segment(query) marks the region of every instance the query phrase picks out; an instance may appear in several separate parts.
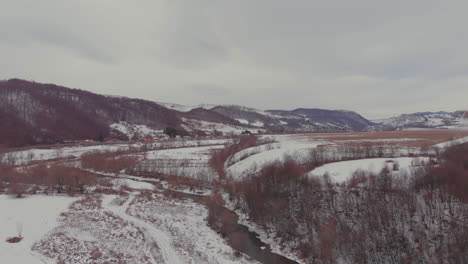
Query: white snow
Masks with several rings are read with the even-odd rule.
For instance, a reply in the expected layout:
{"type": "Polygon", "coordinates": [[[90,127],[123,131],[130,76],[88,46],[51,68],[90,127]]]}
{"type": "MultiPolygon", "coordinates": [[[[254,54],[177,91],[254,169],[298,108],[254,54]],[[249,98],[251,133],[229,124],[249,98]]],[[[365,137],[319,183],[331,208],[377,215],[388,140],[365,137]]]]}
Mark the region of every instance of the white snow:
{"type": "Polygon", "coordinates": [[[208,160],[211,156],[212,150],[224,148],[224,145],[214,145],[212,146],[191,147],[183,148],[179,148],[167,149],[151,151],[147,152],[147,158],[150,159],[160,158],[173,159],[193,159],[208,160]]]}
{"type": "Polygon", "coordinates": [[[332,182],[339,183],[345,182],[352,178],[353,174],[357,171],[363,171],[374,174],[378,174],[385,167],[389,168],[389,171],[394,171],[392,166],[396,161],[399,166],[398,174],[405,172],[403,171],[409,172],[413,168],[421,166],[421,164],[429,161],[429,157],[420,157],[416,158],[412,157],[402,157],[398,158],[380,158],[364,159],[347,161],[343,161],[326,164],[315,169],[308,173],[308,177],[322,177],[326,174],[328,174],[332,182]]]}
{"type": "Polygon", "coordinates": [[[17,166],[18,165],[26,164],[32,161],[37,161],[50,160],[54,159],[72,157],[76,158],[88,152],[95,151],[114,151],[128,149],[130,145],[126,144],[114,144],[110,145],[104,145],[82,146],[64,147],[57,149],[52,148],[50,149],[31,149],[13,152],[5,154],[14,156],[15,161],[17,166]]]}
{"type": "Polygon", "coordinates": [[[253,126],[258,127],[263,127],[264,125],[264,123],[259,121],[256,121],[250,124],[253,126]]]}
{"type": "Polygon", "coordinates": [[[238,121],[243,124],[249,124],[249,121],[244,119],[235,119],[238,121]]]}
{"type": "Polygon", "coordinates": [[[456,145],[462,144],[468,142],[468,137],[465,137],[461,138],[445,142],[434,145],[433,147],[440,148],[442,149],[450,147],[456,145]]]}
{"type": "Polygon", "coordinates": [[[310,140],[310,138],[300,137],[293,135],[278,135],[270,137],[279,143],[276,143],[244,150],[241,153],[233,155],[232,160],[234,161],[239,160],[227,168],[227,175],[236,180],[240,180],[252,174],[257,173],[266,166],[279,162],[284,162],[288,157],[292,157],[296,162],[301,163],[307,156],[310,150],[320,145],[326,144],[330,142],[319,140],[310,140]],[[239,158],[245,155],[251,155],[241,160],[239,158]]]}
{"type": "Polygon", "coordinates": [[[264,123],[257,120],[258,121],[252,122],[251,122],[245,119],[235,119],[238,121],[242,124],[249,125],[257,127],[263,127],[264,125],[264,123]]]}
{"type": "Polygon", "coordinates": [[[116,178],[112,180],[112,184],[114,184],[114,187],[118,189],[123,186],[126,186],[132,189],[141,190],[148,190],[152,191],[156,188],[155,187],[153,184],[146,182],[138,181],[129,179],[121,178],[116,178]]]}
{"type": "Polygon", "coordinates": [[[167,108],[182,112],[188,112],[194,109],[198,108],[211,109],[217,106],[218,105],[210,104],[202,104],[194,106],[190,106],[172,103],[167,103],[157,102],[157,104],[161,105],[167,108]]]}
{"type": "Polygon", "coordinates": [[[203,206],[190,200],[173,200],[157,195],[153,194],[151,198],[147,198],[139,197],[135,198],[135,202],[131,203],[129,209],[124,211],[133,219],[125,218],[134,222],[135,219],[139,219],[143,222],[138,222],[155,236],[157,243],[169,251],[163,254],[178,258],[173,262],[165,262],[168,263],[205,263],[209,264],[220,263],[226,264],[245,263],[257,263],[256,261],[248,259],[242,255],[238,257],[234,256],[234,251],[223,238],[208,226],[206,219],[209,211],[203,206]],[[150,226],[144,226],[145,223],[150,226]],[[159,240],[163,237],[163,241],[159,240]]]}
{"type": "Polygon", "coordinates": [[[181,126],[185,129],[189,131],[194,130],[199,130],[204,131],[213,135],[215,131],[220,132],[224,135],[229,135],[231,134],[238,135],[240,134],[248,128],[242,127],[243,126],[226,125],[228,124],[210,122],[199,120],[183,118],[182,119],[186,124],[181,126]]]}
{"type": "Polygon", "coordinates": [[[224,145],[214,145],[210,146],[194,147],[159,150],[147,152],[146,156],[147,158],[141,164],[149,164],[144,168],[151,171],[163,173],[169,175],[176,175],[185,177],[198,178],[202,177],[211,179],[216,177],[216,172],[209,166],[208,162],[212,155],[213,150],[224,148],[224,145]]]}
{"type": "Polygon", "coordinates": [[[270,150],[280,148],[282,144],[276,143],[268,143],[270,144],[265,144],[245,149],[236,153],[229,158],[226,162],[226,166],[229,166],[244,159],[249,157],[250,156],[270,150]]]}
{"type": "Polygon", "coordinates": [[[58,225],[57,218],[61,212],[65,211],[76,198],[52,196],[42,196],[38,195],[20,199],[12,198],[5,195],[0,195],[0,262],[11,264],[27,264],[44,263],[44,258],[31,250],[32,245],[47,233],[58,225]],[[14,237],[18,235],[16,229],[17,222],[23,225],[22,234],[23,240],[18,243],[11,244],[4,241],[9,237],[14,237]]]}
{"type": "Polygon", "coordinates": [[[126,213],[130,203],[135,199],[135,194],[131,194],[128,200],[121,206],[116,206],[110,205],[110,202],[116,198],[116,196],[106,196],[103,202],[103,207],[108,210],[112,212],[121,218],[138,226],[146,230],[148,235],[152,237],[156,242],[162,254],[165,263],[177,264],[181,264],[183,263],[178,255],[175,250],[170,236],[164,232],[156,228],[155,226],[137,218],[126,213]]]}
{"type": "Polygon", "coordinates": [[[148,127],[145,125],[140,125],[132,124],[125,122],[121,122],[117,123],[110,124],[110,128],[119,131],[124,134],[128,136],[129,140],[137,136],[141,138],[146,137],[144,136],[161,137],[165,137],[165,135],[162,130],[158,130],[152,129],[148,127]]]}
{"type": "MultiPolygon", "coordinates": [[[[138,148],[143,146],[142,142],[133,144],[111,144],[87,146],[76,146],[57,148],[43,149],[35,148],[7,153],[2,157],[4,162],[10,154],[14,159],[16,165],[23,165],[33,161],[41,161],[72,157],[73,158],[77,158],[88,152],[97,151],[111,151],[126,150],[130,148],[138,148]]],[[[175,139],[176,140],[171,140],[149,143],[147,144],[149,148],[174,148],[204,145],[229,144],[233,139],[215,139],[197,140],[175,139]]]]}
{"type": "MultiPolygon", "coordinates": [[[[265,232],[265,228],[257,224],[252,220],[249,217],[246,213],[239,209],[235,202],[230,200],[228,194],[224,193],[223,192],[223,196],[225,203],[226,208],[230,209],[238,215],[238,223],[243,225],[247,227],[249,231],[258,234],[258,237],[261,241],[269,246],[271,251],[272,252],[277,254],[288,258],[295,261],[300,264],[306,264],[291,247],[290,245],[285,245],[277,235],[275,231],[271,229],[265,232]]],[[[262,246],[262,251],[264,248],[262,246]]]]}

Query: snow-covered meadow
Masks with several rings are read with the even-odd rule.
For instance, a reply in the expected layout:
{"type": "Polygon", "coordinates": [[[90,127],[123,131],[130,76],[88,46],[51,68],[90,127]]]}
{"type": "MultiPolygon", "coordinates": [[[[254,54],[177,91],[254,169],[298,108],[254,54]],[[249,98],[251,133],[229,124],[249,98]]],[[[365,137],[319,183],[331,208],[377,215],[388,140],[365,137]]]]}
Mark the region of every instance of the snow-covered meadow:
{"type": "Polygon", "coordinates": [[[172,149],[205,146],[220,145],[220,146],[231,143],[234,140],[227,138],[222,138],[218,139],[206,139],[202,140],[196,139],[175,139],[144,143],[140,142],[124,144],[125,143],[113,144],[104,144],[82,145],[42,148],[31,148],[22,150],[0,153],[0,161],[8,163],[12,163],[12,165],[25,165],[33,162],[37,162],[54,160],[72,158],[79,158],[86,153],[97,152],[106,152],[125,151],[132,150],[137,152],[141,152],[145,150],[162,149],[172,149]]]}
{"type": "Polygon", "coordinates": [[[50,196],[36,195],[20,199],[16,199],[6,195],[0,195],[0,263],[23,264],[48,263],[45,257],[32,250],[32,246],[54,228],[58,225],[57,219],[61,212],[65,211],[77,198],[62,196],[50,196]],[[22,240],[18,243],[10,243],[6,242],[6,238],[19,236],[18,232],[21,232],[22,240]]]}
{"type": "Polygon", "coordinates": [[[417,169],[428,163],[430,158],[426,157],[402,157],[398,158],[382,158],[362,159],[329,163],[319,167],[311,171],[307,174],[310,177],[323,178],[326,174],[333,183],[343,183],[350,180],[356,172],[361,172],[365,174],[369,174],[378,175],[381,171],[385,169],[391,173],[394,177],[411,175],[413,170],[417,169]]]}
{"type": "MultiPolygon", "coordinates": [[[[276,142],[245,149],[232,155],[226,162],[225,166],[228,176],[235,180],[241,180],[249,176],[257,173],[267,166],[273,164],[278,164],[290,159],[294,160],[297,164],[303,164],[310,161],[311,155],[318,154],[325,160],[356,159],[364,159],[366,155],[374,155],[384,157],[382,160],[387,161],[391,158],[402,163],[401,168],[406,170],[405,164],[409,161],[414,159],[410,157],[424,156],[435,153],[433,150],[455,144],[460,144],[468,141],[468,137],[440,143],[424,151],[419,147],[404,145],[408,142],[414,142],[425,140],[424,138],[394,138],[394,134],[384,135],[379,138],[368,138],[374,134],[350,133],[335,134],[313,134],[281,135],[267,136],[276,142]],[[360,150],[363,153],[355,153],[360,150]],[[314,151],[317,153],[310,153],[314,151]]],[[[336,166],[340,168],[344,166],[343,170],[349,170],[351,174],[358,169],[369,170],[373,173],[382,169],[383,165],[374,162],[383,163],[378,159],[371,160],[351,161],[344,163],[333,163],[326,166],[327,170],[336,166]]]]}

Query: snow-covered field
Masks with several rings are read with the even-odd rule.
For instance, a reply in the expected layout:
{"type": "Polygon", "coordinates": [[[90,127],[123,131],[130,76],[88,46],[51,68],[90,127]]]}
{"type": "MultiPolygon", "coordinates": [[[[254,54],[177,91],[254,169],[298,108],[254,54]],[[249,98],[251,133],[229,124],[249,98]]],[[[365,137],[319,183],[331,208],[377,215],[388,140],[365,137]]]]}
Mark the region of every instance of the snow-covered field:
{"type": "Polygon", "coordinates": [[[178,159],[201,160],[208,160],[211,156],[212,150],[224,148],[224,145],[214,145],[212,146],[191,147],[181,148],[167,149],[151,151],[147,152],[147,159],[178,159]]]}
{"type": "Polygon", "coordinates": [[[114,178],[110,181],[113,185],[115,190],[119,190],[123,187],[127,187],[132,189],[147,190],[151,191],[155,190],[155,186],[153,184],[146,182],[138,181],[122,177],[123,178],[114,178]]]}
{"type": "Polygon", "coordinates": [[[468,137],[464,137],[462,138],[461,138],[453,140],[447,142],[443,142],[435,145],[434,146],[441,149],[444,149],[451,146],[462,144],[468,142],[468,137]]]}
{"type": "Polygon", "coordinates": [[[294,135],[279,135],[275,136],[269,136],[269,138],[278,142],[249,148],[235,154],[226,162],[227,172],[228,176],[236,180],[241,180],[248,176],[257,172],[266,166],[274,163],[283,162],[289,157],[300,163],[307,158],[307,156],[310,150],[320,145],[329,144],[331,143],[320,139],[315,141],[305,138],[298,137],[294,135]]]}
{"type": "Polygon", "coordinates": [[[232,142],[232,139],[220,138],[222,139],[208,139],[204,140],[188,139],[178,139],[142,144],[144,143],[118,144],[114,144],[94,145],[90,146],[82,145],[58,148],[49,148],[45,149],[41,148],[33,148],[25,150],[10,152],[4,154],[1,158],[5,163],[9,159],[13,160],[16,165],[24,165],[32,162],[43,161],[67,158],[80,158],[83,154],[95,151],[99,151],[103,152],[107,151],[111,152],[116,151],[132,149],[140,149],[144,146],[150,149],[156,149],[158,148],[165,149],[202,146],[213,145],[223,145],[232,142]]]}
{"type": "Polygon", "coordinates": [[[379,174],[386,167],[393,176],[406,175],[410,175],[413,170],[420,167],[425,163],[429,162],[429,157],[419,157],[415,158],[409,157],[401,157],[399,158],[383,158],[363,159],[347,161],[335,162],[326,164],[315,169],[308,173],[308,177],[316,177],[321,178],[327,175],[329,176],[331,181],[335,183],[343,183],[349,181],[352,177],[354,173],[360,171],[369,174],[379,174]]]}
{"type": "Polygon", "coordinates": [[[210,167],[208,163],[213,151],[224,148],[224,145],[213,145],[209,146],[193,147],[168,149],[151,151],[145,153],[145,159],[140,162],[136,168],[146,172],[156,172],[168,175],[173,175],[200,179],[201,178],[211,179],[215,177],[215,171],[210,167]]]}
{"type": "Polygon", "coordinates": [[[23,165],[35,161],[43,161],[70,157],[75,158],[81,157],[84,153],[95,151],[112,151],[125,150],[129,148],[129,144],[115,144],[111,145],[104,145],[82,146],[64,147],[60,148],[42,149],[38,149],[34,148],[30,149],[7,153],[3,159],[7,159],[7,156],[11,156],[14,161],[16,165],[23,165]]]}
{"type": "MultiPolygon", "coordinates": [[[[307,162],[311,149],[316,149],[325,157],[332,159],[347,159],[352,158],[357,153],[344,153],[342,147],[351,146],[346,144],[353,143],[365,143],[371,145],[364,145],[363,150],[368,146],[375,149],[371,151],[381,151],[383,156],[394,158],[426,154],[434,154],[433,148],[444,148],[454,145],[468,142],[468,137],[464,137],[454,140],[440,143],[427,148],[424,153],[418,147],[401,145],[398,143],[412,142],[416,142],[427,139],[421,138],[395,138],[393,134],[386,134],[379,136],[382,138],[369,138],[375,134],[369,133],[347,133],[339,134],[336,133],[332,134],[310,134],[288,135],[274,135],[269,137],[278,143],[273,143],[249,148],[236,153],[227,160],[225,165],[228,176],[236,180],[240,180],[250,175],[257,173],[266,166],[283,162],[289,158],[300,164],[307,162]],[[350,137],[354,139],[344,139],[350,137]]],[[[375,161],[356,161],[343,164],[349,164],[349,168],[351,175],[356,169],[370,170],[373,174],[377,170],[381,170],[383,166],[375,163],[379,159],[372,159],[375,161]]],[[[326,166],[327,170],[335,165],[341,168],[341,163],[333,163],[326,166]]],[[[402,168],[410,159],[401,158],[402,168]]]]}
{"type": "Polygon", "coordinates": [[[206,208],[201,205],[191,201],[185,200],[169,200],[162,196],[154,195],[142,195],[138,196],[131,202],[127,213],[131,216],[139,219],[153,226],[155,226],[169,238],[165,242],[171,241],[169,246],[174,250],[173,254],[178,257],[175,261],[166,263],[257,263],[243,256],[236,256],[232,248],[214,231],[207,226],[206,219],[208,212],[206,208]]]}
{"type": "MultiPolygon", "coordinates": [[[[204,206],[189,200],[176,200],[167,198],[159,194],[136,191],[130,194],[112,195],[89,195],[73,203],[70,208],[60,215],[58,222],[54,221],[50,226],[26,246],[33,247],[33,260],[40,257],[50,263],[61,261],[65,263],[149,263],[153,264],[160,263],[174,264],[193,263],[257,263],[248,257],[237,255],[227,242],[207,225],[206,218],[208,213],[204,206]]],[[[42,263],[34,261],[10,258],[8,263],[42,263]]],[[[20,257],[27,250],[32,251],[23,247],[17,253],[20,257]]],[[[58,212],[52,216],[57,218],[58,212]]]]}
{"type": "Polygon", "coordinates": [[[16,199],[6,195],[0,195],[0,263],[11,264],[24,264],[47,263],[46,258],[31,250],[32,246],[51,230],[58,225],[57,219],[61,212],[65,211],[76,198],[60,196],[47,196],[37,195],[20,199],[16,199]],[[5,240],[10,237],[18,236],[17,231],[17,225],[22,226],[22,232],[23,240],[18,243],[7,243],[5,240]]]}

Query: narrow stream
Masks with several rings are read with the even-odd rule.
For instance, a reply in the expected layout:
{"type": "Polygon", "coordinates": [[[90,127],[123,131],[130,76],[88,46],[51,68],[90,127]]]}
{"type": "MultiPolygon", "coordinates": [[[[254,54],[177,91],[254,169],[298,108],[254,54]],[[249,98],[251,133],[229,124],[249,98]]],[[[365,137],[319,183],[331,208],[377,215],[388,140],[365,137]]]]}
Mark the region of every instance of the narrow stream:
{"type": "MultiPolygon", "coordinates": [[[[222,234],[232,248],[264,264],[299,264],[299,263],[285,257],[272,252],[270,246],[261,241],[258,234],[249,230],[247,226],[238,223],[239,216],[231,210],[220,205],[216,210],[219,215],[228,216],[229,226],[227,233],[222,234]]],[[[179,197],[183,197],[204,204],[198,200],[204,199],[208,196],[168,190],[179,197]]],[[[137,179],[132,177],[131,180],[151,183],[160,191],[168,191],[160,183],[143,179],[137,179]]],[[[126,178],[124,177],[115,177],[118,178],[126,178]]]]}
{"type": "Polygon", "coordinates": [[[250,231],[247,227],[243,225],[238,223],[238,215],[234,212],[222,206],[223,210],[224,210],[233,215],[235,221],[234,225],[235,229],[226,234],[227,240],[232,247],[238,251],[243,253],[262,263],[269,264],[298,264],[298,263],[285,257],[272,252],[271,253],[271,248],[260,240],[258,234],[250,231]]]}
{"type": "MultiPolygon", "coordinates": [[[[239,224],[238,219],[239,218],[237,214],[231,210],[223,206],[219,206],[217,213],[224,216],[228,215],[229,217],[227,221],[230,221],[227,233],[222,234],[226,239],[231,247],[240,252],[245,254],[258,261],[265,264],[299,264],[297,262],[272,252],[270,246],[261,241],[258,234],[249,230],[245,225],[239,224]]],[[[171,191],[187,198],[197,201],[208,196],[171,191]]]]}

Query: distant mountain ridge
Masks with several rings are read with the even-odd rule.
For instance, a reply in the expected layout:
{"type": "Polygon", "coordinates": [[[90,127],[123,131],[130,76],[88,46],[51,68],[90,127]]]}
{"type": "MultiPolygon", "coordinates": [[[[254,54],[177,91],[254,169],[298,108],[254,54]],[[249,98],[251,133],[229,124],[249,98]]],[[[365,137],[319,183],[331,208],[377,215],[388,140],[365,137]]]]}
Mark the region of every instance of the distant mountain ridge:
{"type": "Polygon", "coordinates": [[[466,119],[468,115],[466,111],[462,111],[448,112],[441,111],[439,112],[421,112],[410,114],[404,114],[394,117],[379,120],[378,123],[376,120],[376,125],[371,128],[373,130],[396,130],[412,128],[438,128],[442,129],[457,128],[464,127],[466,123],[466,119]]]}
{"type": "Polygon", "coordinates": [[[299,108],[292,110],[268,110],[264,111],[239,105],[210,105],[188,106],[172,103],[163,103],[117,96],[105,96],[78,89],[72,89],[52,84],[45,84],[17,79],[0,81],[0,122],[3,126],[0,130],[0,145],[17,146],[36,144],[47,144],[84,139],[102,140],[107,138],[128,139],[137,139],[158,134],[168,127],[174,128],[180,135],[224,135],[239,134],[246,130],[265,133],[331,132],[367,131],[404,129],[409,127],[440,128],[461,125],[468,114],[462,111],[452,113],[442,112],[424,112],[399,116],[379,121],[377,124],[352,111],[310,108],[299,108]]]}

